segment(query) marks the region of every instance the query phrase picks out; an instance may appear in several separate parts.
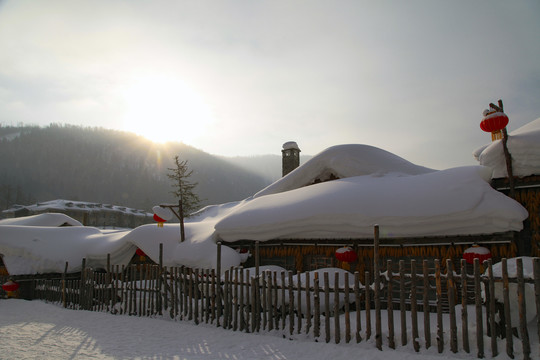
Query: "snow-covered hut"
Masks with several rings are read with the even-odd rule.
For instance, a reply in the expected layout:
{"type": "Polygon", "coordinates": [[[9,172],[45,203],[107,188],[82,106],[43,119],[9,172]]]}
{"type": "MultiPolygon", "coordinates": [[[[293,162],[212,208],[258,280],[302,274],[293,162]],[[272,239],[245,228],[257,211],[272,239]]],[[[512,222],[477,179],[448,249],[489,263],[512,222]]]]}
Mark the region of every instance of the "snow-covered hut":
{"type": "MultiPolygon", "coordinates": [[[[511,160],[511,171],[513,175],[514,198],[528,210],[529,216],[526,220],[524,231],[520,233],[520,238],[518,242],[520,255],[540,256],[540,118],[539,118],[509,133],[507,145],[511,160]]],[[[504,153],[502,140],[497,140],[479,148],[473,154],[480,164],[493,169],[492,178],[493,187],[509,196],[510,184],[507,165],[504,153]]]]}
{"type": "Polygon", "coordinates": [[[514,241],[515,234],[523,229],[523,223],[528,214],[523,206],[490,186],[492,170],[484,166],[467,166],[438,171],[413,164],[389,152],[368,145],[342,145],[332,147],[320,153],[290,173],[232,209],[215,224],[216,237],[231,246],[251,246],[258,241],[262,264],[278,264],[286,268],[304,271],[326,266],[339,265],[334,256],[335,250],[342,246],[351,246],[358,255],[352,266],[363,273],[364,267],[373,264],[373,225],[379,225],[382,248],[380,255],[397,259],[461,259],[463,251],[474,243],[481,243],[490,248],[494,256],[515,257],[516,247],[514,241]]]}

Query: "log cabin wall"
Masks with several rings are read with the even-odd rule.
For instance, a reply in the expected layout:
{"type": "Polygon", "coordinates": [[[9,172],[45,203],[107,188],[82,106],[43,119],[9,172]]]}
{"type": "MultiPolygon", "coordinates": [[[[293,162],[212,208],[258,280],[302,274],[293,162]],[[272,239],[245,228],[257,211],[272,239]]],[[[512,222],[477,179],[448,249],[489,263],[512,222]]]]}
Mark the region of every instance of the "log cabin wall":
{"type": "MultiPolygon", "coordinates": [[[[521,178],[514,178],[515,190],[515,200],[524,206],[529,213],[529,217],[524,223],[524,229],[519,235],[517,242],[519,255],[536,257],[540,256],[540,175],[534,175],[521,178]]],[[[508,179],[493,179],[492,186],[497,190],[509,196],[509,184],[508,179]]]]}
{"type": "MultiPolygon", "coordinates": [[[[260,265],[276,265],[295,272],[302,272],[331,267],[339,267],[353,272],[358,271],[363,283],[366,271],[373,273],[373,239],[354,239],[344,240],[336,239],[334,240],[314,240],[302,242],[297,240],[290,240],[261,242],[259,247],[260,265]],[[352,263],[346,263],[338,261],[335,256],[336,249],[345,246],[350,246],[357,252],[358,260],[352,263]]],[[[379,250],[379,266],[385,272],[387,260],[392,260],[393,264],[398,264],[399,260],[405,260],[405,266],[409,269],[412,258],[419,264],[424,260],[428,260],[431,265],[435,259],[439,259],[442,267],[446,268],[446,260],[450,259],[455,269],[459,268],[464,251],[475,243],[487,248],[491,251],[493,262],[497,262],[504,258],[517,257],[517,245],[513,240],[517,235],[513,232],[489,236],[477,236],[438,238],[408,239],[395,239],[382,241],[379,250]]],[[[249,248],[252,255],[243,266],[248,267],[255,266],[255,253],[253,242],[243,242],[229,243],[230,247],[249,248]]]]}

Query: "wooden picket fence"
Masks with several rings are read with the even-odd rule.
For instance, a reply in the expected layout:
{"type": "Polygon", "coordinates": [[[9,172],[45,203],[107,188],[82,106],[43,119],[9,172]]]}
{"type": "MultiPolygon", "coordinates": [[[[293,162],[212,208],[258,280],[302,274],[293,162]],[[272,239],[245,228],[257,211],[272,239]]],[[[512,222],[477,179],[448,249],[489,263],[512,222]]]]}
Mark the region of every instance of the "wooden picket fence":
{"type": "Polygon", "coordinates": [[[86,267],[78,279],[35,279],[35,298],[61,304],[67,308],[88,310],[147,317],[167,316],[175,320],[186,320],[198,324],[204,322],[235,331],[252,332],[265,332],[278,331],[284,336],[292,338],[299,334],[310,335],[314,340],[339,343],[370,342],[380,350],[385,346],[391,349],[412,345],[415,351],[436,347],[439,354],[445,351],[475,353],[478,358],[484,358],[488,349],[492,356],[497,356],[503,347],[508,356],[514,358],[515,348],[528,360],[531,355],[531,341],[526,319],[527,310],[536,312],[536,343],[540,343],[540,258],[534,258],[534,279],[524,279],[522,260],[517,260],[517,278],[509,278],[505,258],[502,263],[502,278],[494,277],[490,260],[484,263],[485,273],[477,260],[471,273],[467,274],[467,264],[462,260],[460,269],[454,269],[449,259],[444,268],[439,261],[417,263],[413,259],[406,269],[403,259],[396,264],[388,259],[384,273],[376,265],[374,273],[365,272],[366,286],[360,283],[360,273],[334,272],[303,273],[299,276],[290,272],[251,271],[236,267],[220,274],[214,270],[194,269],[184,267],[161,267],[157,265],[121,266],[110,266],[108,272],[96,272],[86,267]],[[517,303],[510,303],[512,285],[517,287],[517,303]],[[526,303],[526,291],[533,291],[535,303],[526,303]],[[519,318],[511,318],[511,307],[518,308],[519,318]],[[496,301],[496,288],[502,288],[502,300],[496,301]],[[485,335],[491,339],[489,344],[484,343],[485,335]]]}

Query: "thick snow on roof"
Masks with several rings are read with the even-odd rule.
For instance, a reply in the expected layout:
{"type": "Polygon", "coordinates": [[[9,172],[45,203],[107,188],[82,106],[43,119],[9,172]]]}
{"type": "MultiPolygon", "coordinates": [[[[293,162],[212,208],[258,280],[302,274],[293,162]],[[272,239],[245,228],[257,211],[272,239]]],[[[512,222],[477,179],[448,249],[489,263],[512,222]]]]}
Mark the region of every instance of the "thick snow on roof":
{"type": "Polygon", "coordinates": [[[486,234],[515,230],[521,230],[528,213],[520,204],[492,188],[488,182],[492,173],[488,167],[470,166],[410,176],[390,174],[384,176],[370,175],[352,177],[313,185],[285,192],[258,197],[241,205],[215,225],[219,236],[226,241],[249,239],[262,241],[279,238],[297,239],[302,238],[368,238],[372,236],[374,224],[379,224],[382,237],[402,237],[486,234]]]}
{"type": "MultiPolygon", "coordinates": [[[[157,263],[159,256],[159,243],[163,244],[164,266],[181,265],[202,268],[216,268],[217,240],[234,241],[244,239],[261,241],[277,238],[371,238],[374,224],[379,224],[381,237],[401,237],[488,234],[522,229],[522,222],[528,215],[526,210],[517,202],[491,188],[488,182],[491,177],[491,169],[482,166],[464,167],[437,171],[418,166],[383,150],[363,145],[345,145],[333,147],[316,156],[305,164],[252,197],[243,201],[205,207],[185,223],[186,241],[179,244],[180,232],[178,224],[167,224],[162,228],[152,225],[144,225],[130,231],[108,231],[85,227],[58,228],[0,225],[0,252],[10,275],[64,271],[65,261],[69,261],[69,271],[78,271],[83,257],[87,258],[89,266],[104,267],[107,253],[111,254],[111,263],[121,265],[127,263],[138,247],[157,263]],[[330,174],[341,179],[308,185],[331,178],[330,174]]],[[[222,269],[241,264],[240,254],[225,245],[222,249],[222,269]]]]}
{"type": "Polygon", "coordinates": [[[402,175],[413,175],[431,172],[435,170],[416,165],[398,156],[384,150],[372,146],[359,144],[351,144],[347,145],[339,145],[331,147],[314,156],[304,164],[285,176],[254,195],[255,197],[287,191],[302,187],[313,183],[327,180],[333,175],[334,178],[345,178],[363,175],[373,175],[380,176],[391,173],[402,175]]]}
{"type": "Polygon", "coordinates": [[[63,225],[76,226],[83,226],[80,222],[64,214],[58,213],[45,213],[31,216],[15,218],[12,218],[0,220],[0,225],[14,225],[31,226],[35,226],[58,227],[63,225]]]}
{"type": "MultiPolygon", "coordinates": [[[[514,176],[522,177],[532,175],[540,175],[540,118],[539,118],[509,133],[507,145],[512,159],[512,169],[514,176]]],[[[497,140],[480,148],[473,152],[474,157],[478,160],[481,165],[488,166],[493,169],[493,178],[499,178],[508,177],[507,172],[505,159],[502,144],[502,140],[497,140]]]]}
{"type": "Polygon", "coordinates": [[[20,205],[15,205],[11,208],[3,211],[6,212],[13,212],[25,208],[31,211],[36,212],[51,210],[57,210],[62,211],[66,210],[87,211],[95,211],[118,212],[135,215],[136,216],[152,216],[152,214],[148,213],[143,210],[135,209],[122,206],[90,202],[76,201],[61,199],[54,200],[48,201],[26,206],[20,205]]]}

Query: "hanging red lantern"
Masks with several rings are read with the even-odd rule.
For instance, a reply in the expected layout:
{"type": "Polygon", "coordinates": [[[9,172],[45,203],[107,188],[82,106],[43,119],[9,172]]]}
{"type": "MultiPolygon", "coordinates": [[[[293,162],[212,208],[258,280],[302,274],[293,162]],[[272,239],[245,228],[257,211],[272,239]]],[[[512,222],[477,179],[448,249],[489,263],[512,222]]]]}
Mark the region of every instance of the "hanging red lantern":
{"type": "Polygon", "coordinates": [[[2,289],[7,292],[8,297],[16,297],[17,294],[16,293],[19,288],[19,284],[18,283],[11,280],[8,280],[7,282],[2,285],[2,289]]]}
{"type": "Polygon", "coordinates": [[[147,256],[144,251],[139,248],[137,248],[135,254],[139,256],[139,260],[142,262],[144,262],[146,260],[146,256],[147,256]]]}
{"type": "Polygon", "coordinates": [[[168,208],[164,208],[160,206],[154,206],[152,209],[154,213],[153,218],[158,224],[158,227],[163,227],[163,224],[167,221],[171,219],[173,214],[171,212],[168,208]]]}
{"type": "Polygon", "coordinates": [[[479,259],[480,264],[489,259],[492,257],[491,253],[489,249],[485,247],[479,246],[475,244],[471,247],[467,249],[463,252],[463,259],[465,259],[468,264],[474,264],[474,259],[479,259]]]}
{"type": "Polygon", "coordinates": [[[157,223],[159,228],[160,227],[163,227],[163,224],[167,221],[163,219],[156,214],[155,215],[154,213],[153,218],[157,223]]]}
{"type": "Polygon", "coordinates": [[[335,255],[338,260],[342,262],[352,263],[352,262],[356,261],[358,257],[356,252],[350,247],[343,247],[336,250],[335,255]]]}
{"type": "Polygon", "coordinates": [[[492,141],[502,138],[502,130],[507,126],[509,122],[509,118],[505,113],[501,111],[489,110],[484,110],[484,117],[480,124],[481,129],[486,132],[491,132],[492,136],[492,141]]]}

